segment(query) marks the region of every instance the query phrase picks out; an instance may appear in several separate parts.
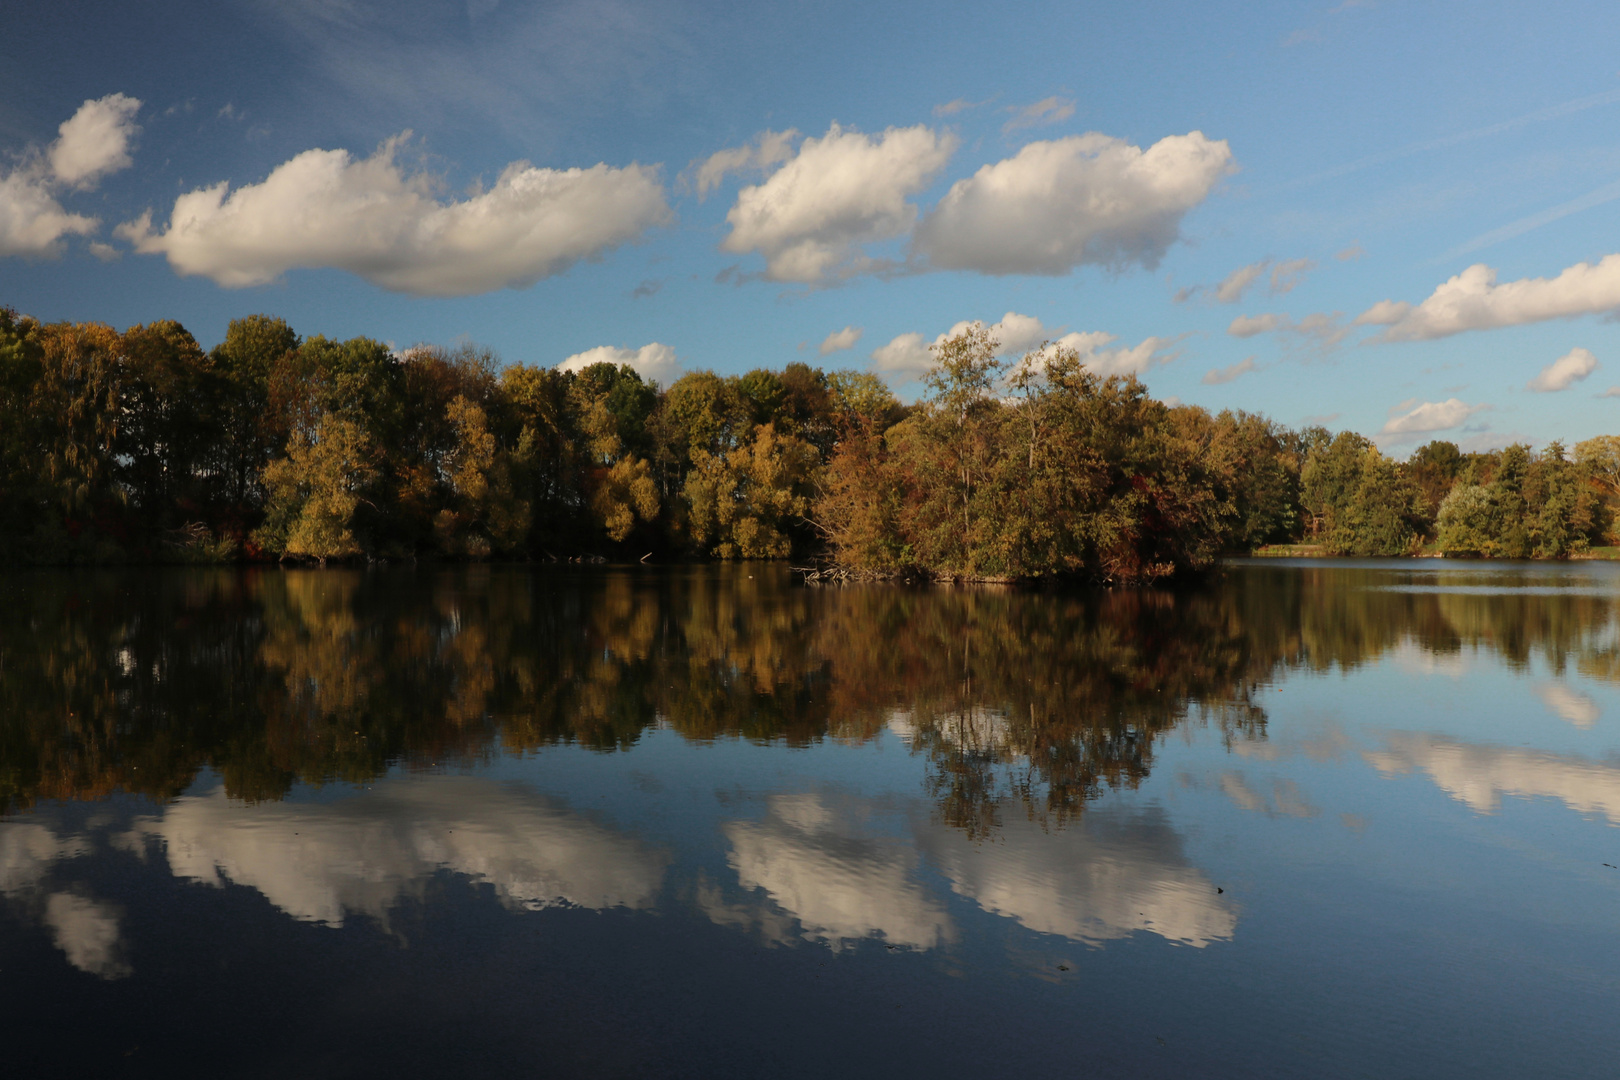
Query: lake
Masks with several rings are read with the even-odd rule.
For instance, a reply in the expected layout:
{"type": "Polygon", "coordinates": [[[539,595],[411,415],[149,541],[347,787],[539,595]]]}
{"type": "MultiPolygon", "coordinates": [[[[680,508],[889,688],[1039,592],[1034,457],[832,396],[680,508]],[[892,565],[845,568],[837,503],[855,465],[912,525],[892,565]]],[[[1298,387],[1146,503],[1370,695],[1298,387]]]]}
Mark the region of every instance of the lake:
{"type": "Polygon", "coordinates": [[[0,1028],[7,1077],[155,1076],[1034,1077],[1601,1077],[1620,1065],[1620,564],[1236,560],[1198,590],[1088,593],[803,586],[780,564],[678,567],[459,567],[41,572],[0,575],[0,1028]]]}

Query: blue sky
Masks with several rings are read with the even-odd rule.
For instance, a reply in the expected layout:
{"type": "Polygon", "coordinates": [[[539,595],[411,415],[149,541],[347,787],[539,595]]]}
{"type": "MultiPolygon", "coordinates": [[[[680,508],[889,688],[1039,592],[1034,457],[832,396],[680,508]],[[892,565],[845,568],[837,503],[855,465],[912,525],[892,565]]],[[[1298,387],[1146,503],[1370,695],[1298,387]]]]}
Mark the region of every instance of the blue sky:
{"type": "Polygon", "coordinates": [[[211,346],[239,314],[277,313],[305,335],[372,336],[403,346],[473,339],[513,362],[552,365],[577,356],[630,358],[661,379],[695,367],[731,372],[798,361],[880,371],[908,395],[932,340],[965,319],[997,324],[1010,347],[1062,340],[1102,371],[1136,371],[1158,396],[1364,432],[1398,455],[1435,436],[1478,447],[1620,431],[1620,289],[1620,11],[1611,3],[1420,2],[951,5],[416,2],[353,0],[48,4],[15,0],[0,117],[0,301],[40,318],[132,323],[175,317],[211,346]]]}

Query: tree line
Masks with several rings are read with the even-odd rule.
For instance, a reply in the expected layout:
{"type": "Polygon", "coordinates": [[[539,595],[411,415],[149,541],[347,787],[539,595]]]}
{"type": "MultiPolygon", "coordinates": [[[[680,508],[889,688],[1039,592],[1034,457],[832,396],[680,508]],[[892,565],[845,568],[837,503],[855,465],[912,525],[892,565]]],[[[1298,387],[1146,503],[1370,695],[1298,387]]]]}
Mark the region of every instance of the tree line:
{"type": "Polygon", "coordinates": [[[627,366],[599,363],[578,371],[500,364],[487,349],[418,347],[399,354],[374,339],[301,338],[284,320],[260,314],[232,321],[222,344],[206,352],[178,322],[158,321],[120,331],[98,323],[42,323],[0,308],[0,558],[8,563],[453,558],[552,559],[689,555],[726,559],[824,555],[848,574],[979,579],[1066,577],[1124,583],[1156,580],[1208,565],[1217,555],[1280,543],[1312,542],[1331,554],[1406,554],[1427,546],[1448,554],[1562,558],[1607,542],[1620,478],[1620,437],[1471,454],[1435,441],[1400,462],[1355,433],[1288,429],[1260,415],[1157,402],[1134,377],[1098,377],[1074,351],[1048,346],[1009,360],[982,324],[941,343],[922,399],[903,405],[876,375],[795,364],[733,376],[691,371],[664,388],[627,366]]]}

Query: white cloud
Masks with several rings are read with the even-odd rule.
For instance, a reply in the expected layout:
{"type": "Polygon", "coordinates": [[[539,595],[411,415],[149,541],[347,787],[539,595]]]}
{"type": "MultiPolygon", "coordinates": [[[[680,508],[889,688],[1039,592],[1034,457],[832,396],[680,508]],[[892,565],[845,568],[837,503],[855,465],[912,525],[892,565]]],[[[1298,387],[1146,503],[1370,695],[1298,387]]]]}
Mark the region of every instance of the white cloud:
{"type": "Polygon", "coordinates": [[[1236,269],[1218,284],[1215,291],[1217,301],[1224,303],[1236,303],[1242,300],[1244,293],[1264,272],[1270,261],[1262,261],[1236,269]]]}
{"type": "Polygon", "coordinates": [[[1620,308],[1620,254],[1610,254],[1595,264],[1582,262],[1567,268],[1554,278],[1527,278],[1497,284],[1495,270],[1484,264],[1475,264],[1441,285],[1419,305],[1385,299],[1357,317],[1357,324],[1386,326],[1374,341],[1430,340],[1468,331],[1503,327],[1607,312],[1620,308]]]}
{"type": "Polygon", "coordinates": [[[130,145],[139,129],[133,122],[142,102],[119,92],[94,100],[86,100],[70,119],[60,125],[58,138],[49,149],[48,158],[52,174],[63,183],[81,189],[91,187],[103,176],[127,167],[131,164],[130,145]]]}
{"type": "Polygon", "coordinates": [[[1210,369],[1203,377],[1201,381],[1207,385],[1218,385],[1228,383],[1256,370],[1257,366],[1254,357],[1250,356],[1241,361],[1220,369],[1210,369]]]}
{"type": "Polygon", "coordinates": [[[788,160],[793,154],[793,142],[800,136],[798,131],[791,129],[781,132],[764,131],[750,145],[720,150],[694,167],[690,182],[700,201],[720,185],[726,175],[739,172],[767,170],[788,160]]]}
{"type": "Polygon", "coordinates": [[[1594,355],[1587,349],[1577,347],[1547,366],[1527,384],[1527,389],[1536,392],[1556,392],[1565,390],[1575,383],[1584,380],[1600,366],[1594,355]]]}
{"type": "Polygon", "coordinates": [[[647,380],[654,380],[667,385],[678,376],[679,365],[675,350],[670,346],[654,342],[635,349],[623,347],[600,346],[569,356],[557,366],[561,371],[578,371],[597,363],[607,363],[615,365],[629,365],[647,380]]]}
{"type": "Polygon", "coordinates": [[[1133,347],[1105,348],[1118,338],[1114,335],[1096,331],[1084,333],[1070,333],[1054,342],[1055,347],[1073,349],[1079,353],[1084,367],[1095,374],[1105,378],[1118,375],[1140,376],[1156,364],[1167,364],[1177,356],[1173,349],[1179,338],[1148,337],[1133,347]]]}
{"type": "Polygon", "coordinates": [[[1336,260],[1343,262],[1354,261],[1365,257],[1366,253],[1360,242],[1356,242],[1338,252],[1334,256],[1336,260]]]}
{"type": "Polygon", "coordinates": [[[921,376],[933,367],[933,356],[928,343],[921,333],[909,332],[894,337],[889,343],[874,350],[872,356],[874,369],[879,372],[896,376],[903,381],[921,376]]]}
{"type": "Polygon", "coordinates": [[[1167,137],[1145,150],[1118,139],[1095,133],[1027,144],[1013,157],[981,167],[972,177],[958,181],[919,226],[913,247],[933,269],[970,269],[985,274],[1063,274],[1084,263],[1123,268],[1136,263],[1152,269],[1179,236],[1180,221],[1186,212],[1204,200],[1220,178],[1232,170],[1229,144],[1194,133],[1167,137]]]}
{"type": "Polygon", "coordinates": [[[859,340],[863,333],[863,329],[859,327],[847,326],[842,329],[831,333],[823,340],[818,349],[820,355],[825,356],[838,351],[846,350],[853,347],[859,340]]]}
{"type": "Polygon", "coordinates": [[[101,177],[130,165],[129,145],[137,129],[132,119],[142,102],[122,94],[112,94],[100,99],[88,100],[59,129],[59,138],[44,151],[32,147],[15,167],[0,175],[0,257],[19,256],[37,258],[57,257],[60,253],[64,237],[93,235],[101,225],[97,218],[67,211],[57,198],[61,188],[92,189],[101,177]]]}
{"type": "Polygon", "coordinates": [[[1287,323],[1286,316],[1273,313],[1265,313],[1257,316],[1239,316],[1233,319],[1227,331],[1232,337],[1247,338],[1275,330],[1287,323]]]}
{"type": "Polygon", "coordinates": [[[1073,116],[1075,109],[1074,100],[1053,96],[1023,107],[1009,107],[1007,111],[1012,112],[1012,116],[1003,126],[1003,132],[1007,133],[1015,130],[1061,122],[1073,116]]]}
{"type": "Polygon", "coordinates": [[[205,275],[226,288],[266,284],[290,269],[329,267],[348,271],[388,290],[422,295],[455,296],[526,286],[634,238],[671,218],[655,168],[639,166],[554,170],[517,162],[506,167],[490,189],[445,203],[434,197],[435,180],[424,174],[406,175],[394,160],[405,136],[388,140],[372,157],[356,160],[346,151],[308,150],[277,167],[263,182],[229,191],[225,181],[178,197],[165,230],[153,232],[150,213],[116,230],[141,253],[163,253],[179,275],[205,275]]]}
{"type": "Polygon", "coordinates": [[[1418,434],[1451,429],[1461,426],[1470,416],[1489,407],[1482,404],[1468,405],[1455,397],[1442,402],[1404,402],[1391,410],[1392,415],[1380,431],[1379,435],[1397,435],[1418,434]]]}
{"type": "MultiPolygon", "coordinates": [[[[1114,375],[1140,375],[1156,363],[1167,363],[1176,357],[1172,350],[1179,339],[1149,337],[1133,347],[1108,348],[1118,337],[1102,331],[1071,332],[1052,340],[1052,331],[1037,318],[1009,311],[998,322],[987,327],[997,342],[996,356],[1024,355],[1046,341],[1054,348],[1072,349],[1079,354],[1084,367],[1103,377],[1114,375]]],[[[932,344],[920,333],[901,334],[873,352],[874,370],[907,380],[925,375],[934,365],[933,348],[973,326],[972,322],[962,320],[934,338],[932,344]]]]}
{"type": "MultiPolygon", "coordinates": [[[[933,348],[970,328],[975,323],[963,320],[933,338],[932,346],[921,333],[907,333],[899,335],[872,353],[875,370],[907,380],[921,376],[934,367],[933,348]]],[[[1047,338],[1047,329],[1038,318],[1009,311],[998,322],[986,327],[997,342],[996,355],[1022,354],[1047,338]]]]}
{"type": "MultiPolygon", "coordinates": [[[[1023,353],[1039,344],[1049,336],[1048,330],[1038,318],[1009,311],[999,321],[988,326],[988,330],[997,343],[996,355],[1000,356],[1023,353]]],[[[962,333],[970,328],[974,323],[962,320],[936,338],[934,344],[938,346],[948,339],[962,333]]]]}
{"type": "Polygon", "coordinates": [[[765,277],[777,281],[818,283],[874,266],[860,253],[859,245],[904,235],[912,229],[919,211],[907,198],[926,188],[957,147],[956,137],[921,126],[886,129],[879,137],[846,130],[834,122],[824,137],[805,139],[794,156],[760,184],[743,188],[726,218],[732,229],[720,247],[732,253],[758,252],[766,258],[765,277]]]}
{"type": "Polygon", "coordinates": [[[62,239],[68,235],[92,235],[100,225],[96,218],[67,212],[56,199],[44,171],[35,164],[26,164],[0,177],[0,256],[53,257],[60,254],[62,239]]]}

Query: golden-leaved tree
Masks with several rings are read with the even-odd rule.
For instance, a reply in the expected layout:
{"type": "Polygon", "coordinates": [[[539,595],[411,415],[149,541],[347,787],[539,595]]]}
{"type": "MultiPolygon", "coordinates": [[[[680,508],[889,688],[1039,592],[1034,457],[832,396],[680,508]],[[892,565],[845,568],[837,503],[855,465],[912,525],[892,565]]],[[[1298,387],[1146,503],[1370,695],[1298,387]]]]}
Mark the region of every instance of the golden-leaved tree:
{"type": "Polygon", "coordinates": [[[371,447],[363,429],[355,421],[324,413],[311,434],[296,433],[288,443],[286,457],[275,460],[263,469],[262,480],[268,495],[265,524],[254,534],[254,541],[266,551],[316,559],[324,566],[328,559],[360,554],[361,548],[351,528],[355,512],[362,501],[362,491],[377,477],[371,447]]]}
{"type": "Polygon", "coordinates": [[[779,434],[773,423],[757,426],[753,438],[722,456],[699,449],[693,452],[694,465],[682,491],[689,507],[689,528],[693,543],[701,550],[722,558],[785,558],[792,549],[792,527],[804,521],[809,512],[820,457],[814,447],[796,436],[779,434]]]}

